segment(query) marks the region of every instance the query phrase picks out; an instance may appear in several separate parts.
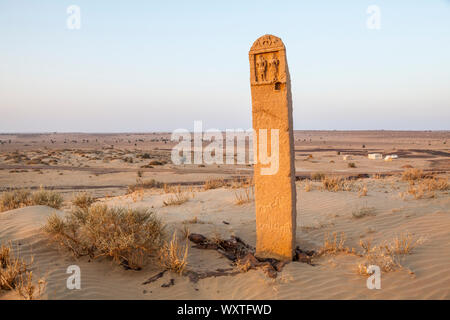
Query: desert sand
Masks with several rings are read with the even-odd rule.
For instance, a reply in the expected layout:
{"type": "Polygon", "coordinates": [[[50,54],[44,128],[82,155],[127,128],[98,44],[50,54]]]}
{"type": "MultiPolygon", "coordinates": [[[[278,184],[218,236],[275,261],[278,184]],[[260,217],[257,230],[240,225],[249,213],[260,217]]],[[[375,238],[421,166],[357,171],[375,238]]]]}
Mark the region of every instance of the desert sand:
{"type": "MultiPolygon", "coordinates": [[[[402,268],[391,272],[382,272],[381,290],[369,290],[366,285],[367,276],[358,273],[358,265],[363,258],[347,253],[327,254],[313,259],[313,264],[290,261],[274,280],[260,270],[252,270],[230,276],[211,277],[194,282],[187,277],[168,272],[154,282],[144,285],[146,280],[162,270],[156,263],[149,263],[140,271],[127,270],[107,259],[76,258],[49,241],[40,230],[50,213],[65,215],[71,208],[71,199],[76,191],[89,191],[101,202],[111,206],[140,207],[151,208],[166,225],[168,235],[187,226],[191,232],[213,237],[228,238],[234,234],[255,247],[255,207],[252,201],[240,205],[236,204],[236,195],[245,192],[244,188],[221,187],[204,191],[205,180],[215,178],[231,180],[242,177],[251,177],[253,169],[248,165],[175,165],[170,163],[170,151],[174,144],[170,140],[170,134],[44,134],[0,135],[0,191],[18,188],[38,189],[41,185],[62,193],[66,199],[60,211],[44,206],[31,206],[0,213],[0,242],[9,243],[25,259],[34,259],[33,272],[44,277],[48,283],[42,299],[450,299],[450,191],[436,191],[430,196],[416,198],[408,192],[409,182],[401,180],[401,173],[410,166],[438,178],[448,179],[450,167],[449,132],[341,131],[295,131],[295,156],[297,199],[297,218],[296,245],[303,250],[320,250],[326,234],[345,232],[346,246],[358,249],[360,240],[369,240],[377,244],[392,240],[398,235],[408,233],[420,242],[410,253],[401,257],[402,268]],[[160,189],[146,189],[133,193],[128,193],[128,187],[138,179],[145,181],[153,179],[172,185],[182,185],[190,196],[187,202],[177,206],[164,206],[164,201],[172,195],[160,189]],[[351,191],[324,191],[321,182],[307,180],[318,173],[350,177],[351,191]],[[67,267],[75,264],[81,268],[81,290],[70,290],[66,288],[67,267]],[[367,159],[367,153],[397,154],[400,158],[389,161],[367,159]],[[163,288],[172,278],[175,284],[163,288]],[[365,208],[370,214],[357,215],[365,208]],[[148,165],[151,160],[157,160],[160,164],[148,165]],[[344,161],[345,154],[352,158],[344,161]]],[[[236,267],[216,251],[196,249],[189,243],[188,269],[203,272],[236,267]]],[[[15,291],[0,291],[0,299],[18,299],[15,291]]]]}

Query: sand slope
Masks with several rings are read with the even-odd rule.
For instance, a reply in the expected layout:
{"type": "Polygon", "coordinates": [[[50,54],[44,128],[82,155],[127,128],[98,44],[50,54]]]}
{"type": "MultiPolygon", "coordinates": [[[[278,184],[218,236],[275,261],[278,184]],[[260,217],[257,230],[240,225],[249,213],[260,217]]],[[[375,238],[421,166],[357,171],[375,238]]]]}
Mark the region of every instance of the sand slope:
{"type": "MultiPolygon", "coordinates": [[[[435,199],[403,200],[398,195],[398,191],[391,190],[387,181],[373,180],[369,182],[369,195],[361,198],[354,192],[330,192],[315,190],[306,193],[299,185],[297,245],[305,249],[317,249],[321,244],[325,233],[334,231],[347,233],[347,245],[357,247],[360,238],[373,239],[374,243],[390,239],[403,232],[411,232],[414,236],[426,239],[413,253],[404,257],[402,264],[414,271],[414,276],[405,270],[382,274],[382,290],[369,290],[366,286],[366,277],[359,275],[355,271],[360,258],[343,254],[323,257],[316,261],[316,266],[295,262],[288,264],[275,280],[267,278],[261,270],[252,271],[234,276],[203,279],[196,283],[190,282],[188,278],[168,273],[154,283],[142,285],[145,280],[161,270],[152,263],[141,271],[127,271],[108,260],[91,261],[87,258],[76,260],[66,252],[55,248],[46,241],[39,229],[50,213],[64,214],[64,212],[41,206],[31,207],[0,213],[0,242],[12,241],[23,257],[28,258],[34,255],[36,273],[44,275],[49,283],[44,298],[49,299],[432,299],[450,299],[450,198],[447,193],[439,193],[435,199]],[[67,267],[73,264],[81,267],[82,290],[70,290],[66,289],[67,267]],[[352,217],[352,210],[362,206],[375,207],[375,215],[356,219],[352,217]],[[168,288],[160,287],[171,278],[175,279],[175,285],[168,288]]],[[[210,236],[217,234],[227,238],[232,234],[239,236],[251,245],[255,245],[255,220],[253,203],[238,206],[234,204],[234,189],[217,189],[204,192],[196,192],[194,197],[181,206],[163,207],[163,201],[170,195],[147,192],[141,200],[134,202],[131,197],[119,197],[102,200],[108,204],[135,207],[143,206],[153,208],[168,226],[168,231],[182,228],[182,222],[197,217],[202,223],[188,224],[191,232],[198,232],[210,236]]],[[[212,271],[218,268],[229,268],[231,263],[216,252],[191,248],[188,267],[194,270],[212,271]]],[[[0,299],[13,299],[18,297],[13,292],[1,292],[0,299]]]]}

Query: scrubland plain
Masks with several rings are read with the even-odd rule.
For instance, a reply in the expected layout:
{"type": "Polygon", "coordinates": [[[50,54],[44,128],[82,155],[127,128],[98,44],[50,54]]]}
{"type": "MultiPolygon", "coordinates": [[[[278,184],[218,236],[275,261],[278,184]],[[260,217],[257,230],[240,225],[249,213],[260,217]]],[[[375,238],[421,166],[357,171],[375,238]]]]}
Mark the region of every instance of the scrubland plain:
{"type": "Polygon", "coordinates": [[[297,195],[297,250],[295,260],[287,264],[261,263],[251,255],[256,242],[253,173],[252,164],[190,164],[174,165],[170,155],[173,145],[169,133],[91,134],[64,133],[40,134],[0,134],[0,299],[330,299],[450,299],[450,293],[450,146],[450,132],[360,131],[295,131],[295,158],[297,195]],[[382,269],[381,290],[369,290],[366,285],[368,266],[376,264],[382,269]],[[81,271],[81,290],[69,290],[66,285],[67,267],[78,264],[81,271]],[[368,153],[396,154],[399,158],[387,160],[368,160],[368,153]]]}

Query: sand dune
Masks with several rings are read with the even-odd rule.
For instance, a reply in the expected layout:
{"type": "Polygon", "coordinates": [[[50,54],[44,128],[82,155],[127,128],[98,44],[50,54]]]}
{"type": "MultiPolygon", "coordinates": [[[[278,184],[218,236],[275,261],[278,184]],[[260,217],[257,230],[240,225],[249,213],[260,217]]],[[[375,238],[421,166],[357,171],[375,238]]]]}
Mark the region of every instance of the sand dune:
{"type": "MultiPolygon", "coordinates": [[[[357,192],[332,192],[317,190],[305,192],[301,183],[296,186],[299,193],[297,243],[302,249],[316,250],[322,245],[324,234],[331,232],[346,232],[348,247],[358,247],[359,239],[371,239],[375,243],[391,240],[394,236],[409,231],[414,237],[423,239],[422,243],[410,254],[401,258],[405,269],[382,274],[382,290],[369,290],[366,286],[366,277],[355,272],[361,258],[346,254],[329,255],[316,259],[314,266],[298,262],[290,262],[275,279],[268,278],[260,269],[237,275],[203,279],[194,284],[186,277],[168,273],[153,283],[142,285],[145,280],[161,270],[153,262],[140,271],[126,270],[106,259],[91,261],[87,258],[75,259],[66,252],[49,243],[39,229],[51,213],[66,214],[61,211],[42,206],[29,207],[0,213],[0,240],[4,242],[11,241],[22,257],[29,259],[34,256],[34,271],[47,279],[48,286],[43,298],[50,299],[431,299],[450,299],[450,198],[446,192],[441,192],[433,199],[409,200],[402,199],[398,194],[406,185],[393,179],[370,179],[366,181],[369,191],[367,196],[359,198],[357,192]],[[81,267],[82,290],[68,290],[66,286],[66,268],[73,263],[81,267]],[[357,219],[352,216],[352,211],[362,207],[374,207],[372,215],[357,219]],[[171,279],[175,279],[175,285],[165,288],[160,286],[171,279]]],[[[166,224],[169,232],[181,228],[186,221],[197,217],[197,223],[187,224],[191,232],[212,236],[219,234],[226,239],[233,234],[238,236],[251,245],[255,245],[255,226],[254,207],[252,203],[239,206],[235,204],[234,189],[220,189],[197,192],[185,203],[180,206],[163,207],[163,201],[170,195],[146,190],[141,200],[128,196],[121,196],[100,200],[110,206],[151,207],[166,224]]],[[[213,271],[219,268],[231,268],[229,261],[215,251],[190,248],[188,269],[199,271],[213,271]]],[[[12,292],[1,292],[1,299],[14,299],[18,297],[12,292]]]]}

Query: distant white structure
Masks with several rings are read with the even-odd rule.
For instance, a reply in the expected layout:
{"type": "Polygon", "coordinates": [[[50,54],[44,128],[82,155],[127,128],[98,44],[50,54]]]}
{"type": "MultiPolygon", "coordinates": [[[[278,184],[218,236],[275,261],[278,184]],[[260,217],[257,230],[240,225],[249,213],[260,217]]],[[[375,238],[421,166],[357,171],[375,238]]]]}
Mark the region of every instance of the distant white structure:
{"type": "Polygon", "coordinates": [[[350,155],[344,155],[343,158],[343,160],[352,160],[352,156],[350,155]]]}
{"type": "Polygon", "coordinates": [[[368,158],[372,160],[379,160],[383,159],[383,158],[382,154],[378,153],[371,153],[373,154],[368,154],[368,158]]]}
{"type": "Polygon", "coordinates": [[[393,159],[397,159],[398,157],[398,155],[392,154],[394,155],[389,155],[385,156],[384,160],[387,161],[392,161],[393,159]]]}

